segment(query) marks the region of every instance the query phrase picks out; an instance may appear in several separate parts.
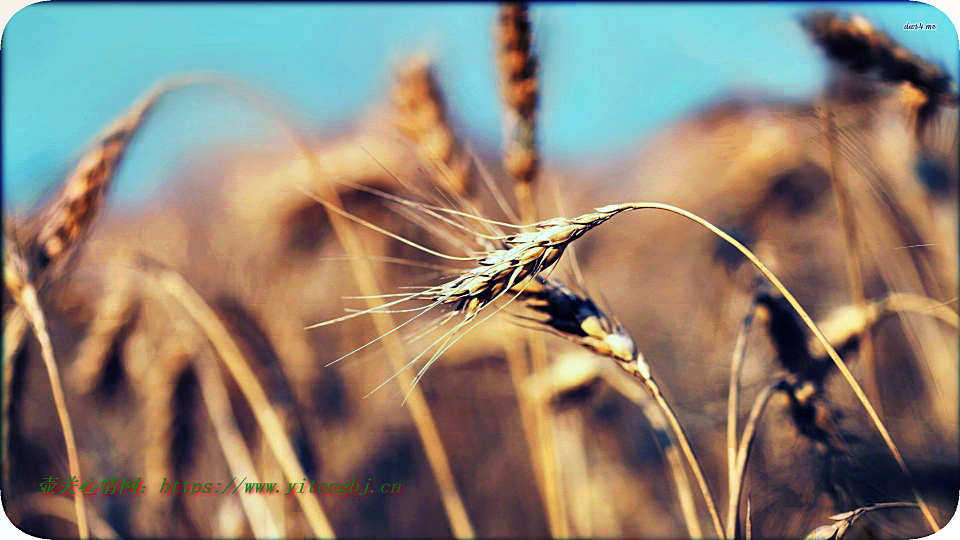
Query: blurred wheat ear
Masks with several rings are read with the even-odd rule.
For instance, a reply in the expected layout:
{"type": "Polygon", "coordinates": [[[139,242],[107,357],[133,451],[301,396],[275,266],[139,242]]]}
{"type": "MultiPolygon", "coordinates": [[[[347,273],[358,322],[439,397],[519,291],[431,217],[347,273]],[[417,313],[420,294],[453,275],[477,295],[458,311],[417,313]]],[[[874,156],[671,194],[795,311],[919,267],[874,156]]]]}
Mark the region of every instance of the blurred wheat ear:
{"type": "MultiPolygon", "coordinates": [[[[97,218],[104,204],[116,170],[130,142],[160,94],[153,91],[146,96],[106,130],[66,179],[57,195],[23,225],[5,230],[4,257],[4,279],[6,287],[17,306],[7,317],[14,329],[20,325],[9,318],[21,312],[29,321],[40,343],[42,355],[52,387],[54,400],[66,442],[70,474],[81,479],[76,444],[50,339],[37,291],[62,273],[97,218]]],[[[76,493],[74,497],[79,537],[86,538],[89,534],[82,496],[76,493]]],[[[4,432],[4,469],[9,469],[9,433],[4,432]]],[[[5,369],[4,394],[8,393],[13,382],[13,372],[5,369]]],[[[16,350],[20,345],[11,340],[11,349],[16,350]]],[[[11,411],[7,402],[4,413],[11,411]]]]}

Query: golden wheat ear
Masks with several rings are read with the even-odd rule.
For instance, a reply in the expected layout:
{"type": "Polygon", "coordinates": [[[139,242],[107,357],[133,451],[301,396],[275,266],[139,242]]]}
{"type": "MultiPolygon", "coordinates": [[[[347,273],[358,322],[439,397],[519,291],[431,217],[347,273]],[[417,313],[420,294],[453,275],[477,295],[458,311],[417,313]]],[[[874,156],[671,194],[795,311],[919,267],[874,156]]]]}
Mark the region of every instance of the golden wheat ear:
{"type": "Polygon", "coordinates": [[[94,223],[103,207],[116,172],[133,138],[160,96],[161,92],[151,92],[135,104],[122,116],[106,129],[83,156],[64,182],[59,191],[30,222],[28,229],[37,231],[24,242],[24,249],[31,272],[30,276],[41,286],[46,274],[52,274],[62,270],[94,223]]]}
{"type": "Polygon", "coordinates": [[[443,93],[430,60],[426,56],[418,55],[410,58],[399,69],[390,95],[394,113],[394,124],[403,136],[413,143],[420,158],[435,168],[436,176],[452,194],[462,196],[470,191],[470,160],[450,125],[443,93]]]}

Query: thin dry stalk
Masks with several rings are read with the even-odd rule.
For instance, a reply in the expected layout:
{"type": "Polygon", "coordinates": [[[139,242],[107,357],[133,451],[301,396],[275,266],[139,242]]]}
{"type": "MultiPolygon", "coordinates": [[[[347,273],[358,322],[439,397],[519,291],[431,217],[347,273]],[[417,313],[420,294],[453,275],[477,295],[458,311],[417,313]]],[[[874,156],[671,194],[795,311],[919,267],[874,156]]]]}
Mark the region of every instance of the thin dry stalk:
{"type": "Polygon", "coordinates": [[[755,299],[750,305],[747,312],[740,325],[737,336],[731,362],[728,401],[727,416],[727,446],[728,468],[728,486],[733,486],[736,467],[736,457],[738,430],[737,424],[738,420],[739,400],[741,385],[741,373],[746,350],[746,346],[753,320],[756,313],[757,305],[755,299]]]}
{"type": "MultiPolygon", "coordinates": [[[[503,347],[512,384],[515,392],[523,430],[528,448],[538,490],[544,509],[547,514],[548,526],[553,528],[553,520],[550,508],[552,504],[547,493],[550,486],[546,485],[546,476],[544,470],[544,461],[540,452],[539,435],[535,409],[530,403],[525,393],[519,391],[524,385],[525,378],[529,376],[529,370],[521,347],[517,347],[507,343],[503,347]]],[[[509,333],[516,331],[504,321],[502,324],[504,332],[509,333]]]]}
{"type": "Polygon", "coordinates": [[[645,388],[651,395],[663,413],[680,446],[682,453],[694,475],[694,477],[703,497],[716,532],[719,538],[725,538],[725,530],[719,516],[714,498],[698,461],[687,436],[672,407],[663,395],[658,385],[649,374],[649,369],[640,357],[636,365],[618,364],[630,374],[641,380],[645,388]]]}
{"type": "MultiPolygon", "coordinates": [[[[254,465],[248,449],[236,424],[220,372],[216,366],[204,355],[196,355],[193,361],[204,403],[225,458],[234,477],[248,476],[250,482],[257,483],[254,465]]],[[[284,536],[278,528],[262,497],[240,497],[241,504],[255,538],[279,538],[284,536]]]]}
{"type": "Polygon", "coordinates": [[[703,535],[688,477],[684,468],[683,459],[674,441],[675,437],[671,432],[665,413],[650,399],[649,395],[635,385],[631,384],[625,384],[621,378],[603,371],[604,379],[615,389],[641,408],[657,435],[656,439],[661,446],[671,471],[684,523],[691,538],[703,538],[703,535]]]}
{"type": "MultiPolygon", "coordinates": [[[[388,313],[374,318],[374,324],[378,333],[383,336],[389,359],[397,374],[397,380],[402,388],[411,388],[407,398],[407,403],[434,475],[445,511],[454,535],[459,538],[472,538],[476,536],[457,487],[447,455],[428,404],[419,387],[411,384],[412,380],[405,369],[405,353],[401,343],[391,332],[396,326],[388,313]]],[[[368,260],[363,256],[364,250],[352,226],[346,222],[344,217],[325,204],[333,230],[350,261],[354,276],[362,295],[367,296],[367,303],[371,309],[377,306],[376,296],[380,294],[374,272],[368,260]]],[[[327,188],[323,195],[330,204],[339,210],[343,207],[339,195],[332,185],[324,184],[327,188]]]]}
{"type": "MultiPolygon", "coordinates": [[[[840,158],[837,149],[837,130],[831,104],[828,100],[823,105],[821,113],[827,140],[826,145],[830,164],[829,175],[839,218],[843,232],[844,246],[847,256],[844,260],[849,290],[852,302],[855,306],[865,306],[867,302],[864,283],[863,257],[859,240],[858,228],[847,184],[842,179],[840,173],[840,158]]],[[[864,368],[864,384],[866,393],[882,411],[873,343],[871,334],[865,333],[861,341],[860,358],[864,368]]]]}
{"type": "MultiPolygon", "coordinates": [[[[503,104],[503,122],[504,140],[503,165],[514,180],[514,188],[521,219],[527,223],[536,221],[536,209],[533,201],[532,186],[539,169],[539,151],[536,138],[536,119],[539,93],[538,61],[533,49],[533,36],[527,3],[501,3],[496,26],[497,59],[500,91],[503,104]]],[[[553,427],[551,418],[544,417],[540,408],[534,408],[533,423],[537,435],[545,502],[552,533],[556,538],[569,536],[564,501],[557,482],[557,471],[554,464],[553,427]]],[[[525,342],[532,371],[536,373],[545,369],[547,365],[545,346],[542,336],[528,334],[511,347],[521,347],[525,342]]],[[[520,352],[507,353],[508,361],[522,360],[520,352]]],[[[515,371],[526,374],[526,366],[515,371]]]]}
{"type": "MultiPolygon", "coordinates": [[[[554,363],[544,372],[531,375],[524,383],[525,394],[542,406],[553,404],[557,407],[562,407],[566,396],[574,396],[602,381],[639,407],[657,435],[655,439],[668,461],[676,488],[682,516],[691,538],[701,538],[702,534],[692,493],[680,454],[674,442],[675,438],[667,422],[665,414],[645,390],[630,382],[622,372],[605,369],[610,364],[599,362],[594,356],[567,356],[554,363]]],[[[608,354],[600,354],[619,362],[623,360],[608,354]]]]}
{"type": "MultiPolygon", "coordinates": [[[[50,337],[47,331],[46,320],[34,287],[28,277],[26,265],[7,234],[5,238],[4,269],[5,283],[12,297],[27,315],[41,348],[41,355],[49,378],[55,406],[63,433],[67,452],[69,470],[72,477],[81,478],[79,459],[73,430],[50,337]]],[[[89,537],[87,518],[82,495],[78,490],[74,495],[74,507],[79,538],[84,539],[89,537]]]]}
{"type": "Polygon", "coordinates": [[[727,538],[734,539],[738,528],[738,521],[740,502],[749,456],[755,437],[757,427],[770,398],[780,385],[780,380],[773,384],[764,388],[757,396],[749,414],[737,452],[735,468],[731,480],[729,491],[728,513],[727,518],[728,534],[727,538]]]}
{"type": "Polygon", "coordinates": [[[22,310],[17,306],[10,310],[4,319],[3,332],[3,361],[2,412],[3,416],[2,427],[2,438],[0,438],[0,450],[3,454],[2,462],[3,472],[3,487],[10,487],[10,441],[11,413],[13,404],[11,394],[14,376],[15,364],[15,357],[24,345],[23,341],[29,324],[22,310]]]}
{"type": "MultiPolygon", "coordinates": [[[[249,366],[239,347],[214,311],[180,275],[170,270],[161,270],[155,275],[147,273],[149,278],[178,301],[207,337],[247,400],[271,450],[279,463],[282,471],[289,481],[296,481],[306,477],[289,440],[282,428],[282,421],[271,404],[257,378],[249,366]]],[[[307,493],[295,493],[314,536],[322,538],[334,538],[335,534],[318,500],[307,493]]]]}

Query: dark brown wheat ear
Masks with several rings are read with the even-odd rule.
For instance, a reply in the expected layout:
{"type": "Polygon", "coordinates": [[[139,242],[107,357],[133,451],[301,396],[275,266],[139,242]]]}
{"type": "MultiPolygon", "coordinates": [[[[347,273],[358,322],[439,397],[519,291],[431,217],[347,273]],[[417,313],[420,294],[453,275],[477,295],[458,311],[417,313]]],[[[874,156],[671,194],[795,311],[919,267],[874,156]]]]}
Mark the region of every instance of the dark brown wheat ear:
{"type": "Polygon", "coordinates": [[[942,105],[949,103],[957,103],[957,94],[950,77],[942,68],[921,58],[883,32],[876,29],[864,18],[856,15],[844,18],[833,12],[814,12],[801,18],[801,24],[814,42],[821,47],[829,58],[855,73],[878,76],[882,81],[890,83],[908,83],[923,94],[923,103],[917,111],[917,134],[942,105]]]}

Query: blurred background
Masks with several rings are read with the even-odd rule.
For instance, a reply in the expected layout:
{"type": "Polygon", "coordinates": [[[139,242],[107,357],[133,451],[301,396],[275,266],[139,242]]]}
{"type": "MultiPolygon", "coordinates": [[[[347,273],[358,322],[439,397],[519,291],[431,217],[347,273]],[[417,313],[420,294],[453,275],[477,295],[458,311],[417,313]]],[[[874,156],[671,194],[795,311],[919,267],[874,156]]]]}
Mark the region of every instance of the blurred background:
{"type": "MultiPolygon", "coordinates": [[[[39,293],[74,428],[82,477],[142,476],[148,493],[164,479],[215,483],[251,472],[265,482],[366,480],[403,484],[396,497],[317,497],[321,509],[289,497],[90,497],[85,500],[94,537],[316,537],[318,510],[341,537],[682,537],[713,534],[703,500],[683,464],[655,406],[634,380],[619,378],[613,362],[565,340],[511,324],[531,312],[519,305],[470,332],[425,373],[416,397],[401,405],[407,389],[392,383],[365,397],[421,351],[424,342],[370,347],[331,366],[325,365],[391,329],[384,317],[360,317],[309,331],[303,328],[363,307],[363,259],[383,294],[438,281],[437,259],[370,230],[354,226],[362,253],[350,250],[339,221],[300,189],[336,198],[350,213],[433,249],[454,253],[462,231],[399,213],[363,186],[418,200],[443,181],[488,218],[507,220],[524,205],[518,175],[503,156],[515,139],[505,126],[498,58],[504,38],[496,4],[329,5],[325,4],[35,4],[16,14],[3,33],[3,204],[7,237],[16,239],[39,293]],[[92,216],[103,210],[65,264],[50,253],[49,229],[72,210],[92,216]],[[217,74],[250,90],[191,85],[169,91],[142,118],[135,104],[157,82],[196,73],[217,74]],[[91,177],[109,182],[109,194],[89,188],[80,205],[61,204],[91,177]],[[119,127],[106,144],[94,138],[111,124],[119,127]],[[505,211],[484,178],[507,196],[505,211]]],[[[814,11],[836,11],[851,36],[889,35],[919,74],[958,77],[958,31],[943,13],[922,3],[744,4],[535,5],[530,7],[539,99],[531,212],[542,218],[579,215],[603,204],[644,200],[674,204],[711,220],[757,253],[824,329],[875,403],[940,526],[954,514],[958,490],[957,247],[957,86],[932,90],[895,76],[857,73],[837,58],[859,50],[845,42],[825,50],[804,31],[799,18],[814,11]],[[847,242],[845,216],[854,220],[855,256],[847,242]],[[919,21],[937,30],[902,30],[919,21]]],[[[756,537],[802,537],[837,513],[878,502],[913,501],[912,489],[851,390],[836,372],[798,369],[792,358],[824,366],[800,325],[742,257],[679,217],[643,211],[613,219],[575,243],[584,281],[567,254],[554,274],[635,339],[690,438],[725,521],[728,496],[726,422],[731,358],[738,340],[744,343],[740,423],[763,388],[783,380],[759,423],[738,519],[756,537]],[[744,334],[742,319],[755,311],[753,329],[744,334]]],[[[68,475],[68,457],[39,346],[8,277],[4,299],[3,504],[13,523],[36,536],[70,537],[78,531],[70,498],[36,496],[41,478],[68,475]]],[[[920,513],[910,508],[870,513],[848,537],[913,538],[929,532],[920,513]]]]}

